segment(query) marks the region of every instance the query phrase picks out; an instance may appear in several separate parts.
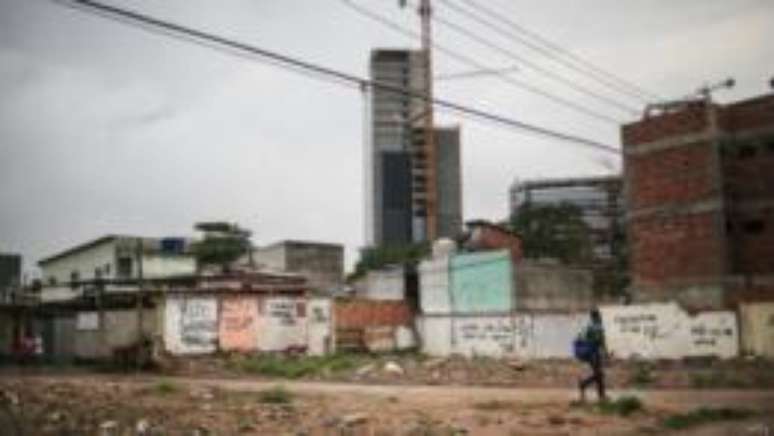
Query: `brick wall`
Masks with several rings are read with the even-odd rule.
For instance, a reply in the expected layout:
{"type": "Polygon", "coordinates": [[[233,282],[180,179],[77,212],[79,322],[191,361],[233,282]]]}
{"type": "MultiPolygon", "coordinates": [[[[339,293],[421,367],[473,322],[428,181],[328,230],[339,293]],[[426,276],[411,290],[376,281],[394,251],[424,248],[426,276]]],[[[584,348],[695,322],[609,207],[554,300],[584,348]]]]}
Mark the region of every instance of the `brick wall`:
{"type": "Polygon", "coordinates": [[[659,206],[667,203],[706,200],[718,194],[717,188],[713,186],[713,167],[714,163],[712,145],[705,142],[676,147],[640,155],[631,156],[627,158],[627,180],[630,198],[630,207],[635,209],[659,206]]]}
{"type": "Polygon", "coordinates": [[[516,235],[506,230],[493,225],[472,225],[472,234],[471,239],[469,242],[469,246],[476,249],[487,250],[508,249],[511,254],[511,258],[513,262],[520,262],[524,259],[521,239],[516,235]]]}
{"type": "Polygon", "coordinates": [[[715,254],[722,252],[722,240],[716,236],[718,214],[713,212],[706,213],[658,217],[643,218],[632,221],[630,229],[631,235],[630,245],[632,253],[630,262],[637,281],[646,284],[666,284],[674,280],[693,277],[716,277],[723,274],[723,259],[715,254]]]}
{"type": "Polygon", "coordinates": [[[643,289],[662,298],[674,297],[686,289],[691,293],[720,291],[727,302],[748,294],[774,296],[771,286],[750,282],[752,276],[774,276],[774,94],[725,106],[715,106],[720,135],[708,142],[701,134],[709,131],[705,103],[693,103],[676,112],[650,118],[623,127],[622,134],[625,151],[625,180],[627,192],[632,273],[635,290],[643,289]],[[728,284],[739,277],[747,277],[739,283],[728,284]]]}
{"type": "Polygon", "coordinates": [[[362,329],[367,327],[384,326],[409,326],[413,324],[413,314],[408,304],[402,301],[397,302],[393,301],[347,300],[337,300],[334,304],[334,317],[336,329],[362,329]]]}
{"type": "Polygon", "coordinates": [[[623,144],[628,147],[629,146],[657,141],[665,138],[693,133],[698,133],[707,128],[706,106],[702,103],[694,103],[685,108],[685,110],[675,113],[653,117],[634,123],[623,126],[622,131],[623,144]]]}

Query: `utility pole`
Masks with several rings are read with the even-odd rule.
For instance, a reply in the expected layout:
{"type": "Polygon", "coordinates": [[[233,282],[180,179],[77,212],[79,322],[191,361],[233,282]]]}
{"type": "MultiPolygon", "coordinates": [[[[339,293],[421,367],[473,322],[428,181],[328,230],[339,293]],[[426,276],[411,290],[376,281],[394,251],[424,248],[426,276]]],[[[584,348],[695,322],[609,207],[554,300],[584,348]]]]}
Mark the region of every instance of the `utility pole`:
{"type": "Polygon", "coordinates": [[[143,239],[139,236],[135,241],[135,245],[137,268],[137,284],[136,297],[137,331],[137,343],[135,356],[136,362],[136,368],[138,372],[142,369],[142,359],[144,351],[144,336],[143,332],[144,310],[144,306],[143,302],[144,296],[143,269],[143,239]]]}

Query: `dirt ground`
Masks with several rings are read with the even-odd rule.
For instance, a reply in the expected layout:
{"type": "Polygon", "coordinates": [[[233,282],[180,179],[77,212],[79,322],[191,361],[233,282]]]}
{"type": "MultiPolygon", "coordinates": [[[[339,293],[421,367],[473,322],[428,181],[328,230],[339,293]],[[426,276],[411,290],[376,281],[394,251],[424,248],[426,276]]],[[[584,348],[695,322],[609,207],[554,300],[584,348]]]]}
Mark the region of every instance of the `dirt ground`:
{"type": "Polygon", "coordinates": [[[36,376],[3,374],[0,378],[3,408],[0,414],[0,434],[5,435],[51,436],[68,435],[198,435],[344,435],[361,436],[497,435],[698,434],[768,436],[774,428],[774,391],[756,390],[671,390],[615,391],[612,396],[619,399],[636,395],[643,407],[624,417],[617,411],[573,404],[576,392],[566,389],[533,388],[511,389],[484,387],[390,385],[371,385],[289,381],[281,382],[234,378],[170,377],[87,375],[36,376]],[[700,422],[677,432],[665,424],[667,418],[699,410],[743,409],[746,414],[708,423],[700,422]]]}
{"type": "MultiPolygon", "coordinates": [[[[575,386],[578,379],[588,372],[588,367],[574,360],[546,360],[524,361],[505,360],[481,357],[471,359],[462,357],[434,358],[414,353],[392,355],[351,355],[330,365],[321,364],[309,371],[299,374],[297,378],[312,381],[351,382],[361,384],[409,384],[532,387],[557,387],[564,388],[575,386]],[[384,371],[385,365],[392,362],[400,368],[399,372],[384,371]]],[[[741,358],[732,360],[698,359],[681,361],[671,360],[642,362],[617,360],[610,363],[606,369],[608,385],[614,388],[701,389],[718,389],[722,388],[745,389],[774,388],[774,361],[741,358]]],[[[222,377],[236,376],[241,377],[248,376],[269,377],[274,376],[249,363],[256,357],[232,355],[172,361],[164,373],[176,375],[222,377]]]]}

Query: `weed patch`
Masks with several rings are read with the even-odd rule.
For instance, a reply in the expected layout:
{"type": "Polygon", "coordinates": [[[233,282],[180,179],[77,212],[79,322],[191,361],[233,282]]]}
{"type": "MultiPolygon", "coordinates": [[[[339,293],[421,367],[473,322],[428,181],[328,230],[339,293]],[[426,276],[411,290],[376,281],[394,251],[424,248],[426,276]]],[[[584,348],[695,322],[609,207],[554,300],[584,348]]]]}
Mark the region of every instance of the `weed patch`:
{"type": "Polygon", "coordinates": [[[639,362],[636,366],[630,378],[630,383],[636,386],[641,387],[647,386],[651,384],[656,380],[653,374],[652,367],[648,364],[644,362],[639,362]]]}
{"type": "Polygon", "coordinates": [[[667,417],[662,423],[664,427],[675,430],[683,429],[703,424],[714,422],[745,419],[754,415],[754,412],[746,409],[726,408],[700,408],[690,412],[682,414],[677,414],[667,417]]]}
{"type": "Polygon", "coordinates": [[[643,403],[639,398],[631,396],[624,396],[614,400],[603,401],[597,404],[597,409],[600,413],[616,415],[627,417],[633,413],[644,409],[643,403]]]}
{"type": "Polygon", "coordinates": [[[260,392],[258,398],[261,403],[270,404],[289,404],[292,402],[293,398],[292,394],[284,388],[279,386],[273,388],[265,390],[260,392]]]}
{"type": "Polygon", "coordinates": [[[264,355],[246,358],[233,363],[234,367],[243,372],[273,377],[294,379],[326,372],[334,373],[348,370],[356,367],[359,361],[356,356],[344,354],[334,354],[336,355],[322,356],[286,357],[274,355],[264,355]]]}
{"type": "Polygon", "coordinates": [[[508,409],[512,407],[511,403],[499,400],[489,400],[491,401],[486,401],[473,404],[473,408],[482,411],[496,411],[508,409]]]}
{"type": "Polygon", "coordinates": [[[167,395],[175,393],[180,390],[178,385],[172,381],[168,380],[163,380],[156,383],[153,388],[153,391],[159,394],[163,395],[167,395]]]}

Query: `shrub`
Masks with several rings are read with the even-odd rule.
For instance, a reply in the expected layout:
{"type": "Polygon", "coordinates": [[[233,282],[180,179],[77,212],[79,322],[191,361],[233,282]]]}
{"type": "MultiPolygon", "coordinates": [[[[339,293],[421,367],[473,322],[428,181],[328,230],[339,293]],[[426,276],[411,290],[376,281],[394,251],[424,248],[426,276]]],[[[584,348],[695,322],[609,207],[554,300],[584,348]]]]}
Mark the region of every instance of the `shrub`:
{"type": "Polygon", "coordinates": [[[287,404],[291,403],[293,398],[291,393],[281,386],[276,386],[276,387],[259,392],[259,400],[261,403],[272,404],[287,404]]]}
{"type": "Polygon", "coordinates": [[[602,401],[597,405],[599,412],[607,414],[614,414],[622,416],[628,416],[635,412],[642,410],[644,407],[642,402],[639,398],[632,396],[624,396],[614,400],[602,401]]]}
{"type": "Polygon", "coordinates": [[[670,429],[681,429],[712,422],[746,419],[754,414],[752,411],[746,409],[728,408],[700,408],[690,412],[682,414],[677,414],[667,417],[663,422],[663,426],[670,429]]]}
{"type": "Polygon", "coordinates": [[[172,381],[168,380],[163,380],[156,383],[153,390],[159,394],[165,395],[174,393],[179,391],[179,386],[172,381]]]}

